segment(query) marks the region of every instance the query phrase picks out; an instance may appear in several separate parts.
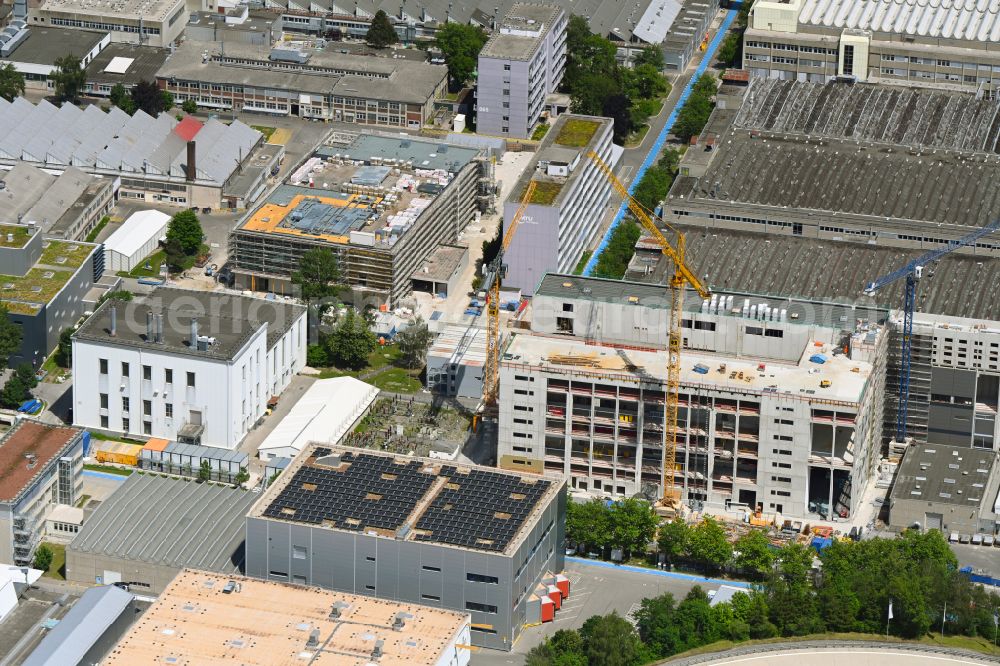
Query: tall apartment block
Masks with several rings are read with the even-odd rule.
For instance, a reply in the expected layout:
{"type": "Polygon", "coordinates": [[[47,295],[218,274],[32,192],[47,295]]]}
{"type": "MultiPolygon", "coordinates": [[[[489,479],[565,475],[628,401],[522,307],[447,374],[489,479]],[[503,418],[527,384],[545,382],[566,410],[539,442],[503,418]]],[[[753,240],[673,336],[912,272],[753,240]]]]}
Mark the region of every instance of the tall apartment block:
{"type": "MultiPolygon", "coordinates": [[[[806,300],[769,298],[732,292],[718,294],[704,301],[692,291],[685,302],[677,458],[672,480],[684,500],[722,507],[737,504],[792,516],[849,516],[859,508],[860,498],[876,468],[881,445],[887,335],[883,325],[888,312],[806,300]]],[[[662,286],[548,274],[539,286],[528,312],[530,332],[515,333],[501,361],[499,466],[507,469],[563,472],[575,489],[618,497],[642,493],[655,498],[662,494],[664,475],[666,353],[664,346],[671,299],[662,286]]]]}
{"type": "Polygon", "coordinates": [[[540,118],[546,96],[555,91],[561,81],[565,69],[567,13],[558,7],[538,4],[520,3],[514,5],[480,53],[478,64],[477,105],[477,129],[478,133],[515,138],[529,138],[540,118]]]}
{"type": "Polygon", "coordinates": [[[592,150],[606,163],[614,168],[624,149],[612,143],[613,122],[610,118],[564,114],[558,118],[543,140],[535,156],[504,203],[504,230],[511,224],[529,183],[534,181],[535,188],[523,215],[518,230],[505,254],[508,269],[504,282],[506,287],[519,289],[525,294],[531,294],[546,272],[569,272],[577,263],[583,251],[592,245],[601,231],[601,223],[610,198],[611,186],[598,168],[586,155],[592,150]]]}
{"type": "Polygon", "coordinates": [[[992,97],[1000,82],[1000,54],[994,47],[1000,35],[996,6],[988,3],[918,2],[899,3],[892,0],[762,0],[754,4],[744,38],[743,66],[756,76],[803,81],[825,82],[837,77],[846,77],[861,81],[875,81],[983,92],[992,97]]]}

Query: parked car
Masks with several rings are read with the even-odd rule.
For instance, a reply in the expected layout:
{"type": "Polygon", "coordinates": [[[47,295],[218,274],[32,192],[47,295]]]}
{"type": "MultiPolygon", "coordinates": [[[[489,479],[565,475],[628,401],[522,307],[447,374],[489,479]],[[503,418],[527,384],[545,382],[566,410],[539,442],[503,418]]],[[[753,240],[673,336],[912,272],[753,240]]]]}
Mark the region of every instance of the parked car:
{"type": "Polygon", "coordinates": [[[972,545],[982,545],[982,543],[983,539],[981,534],[974,534],[976,535],[972,535],[971,540],[972,545]]]}
{"type": "Polygon", "coordinates": [[[956,532],[952,532],[949,537],[949,542],[951,543],[955,543],[959,541],[959,534],[956,532]]]}
{"type": "Polygon", "coordinates": [[[994,536],[990,535],[985,535],[983,538],[983,545],[986,546],[993,546],[995,542],[994,536]]]}
{"type": "Polygon", "coordinates": [[[966,544],[970,543],[970,536],[965,534],[961,534],[959,537],[959,543],[964,544],[966,544]]]}

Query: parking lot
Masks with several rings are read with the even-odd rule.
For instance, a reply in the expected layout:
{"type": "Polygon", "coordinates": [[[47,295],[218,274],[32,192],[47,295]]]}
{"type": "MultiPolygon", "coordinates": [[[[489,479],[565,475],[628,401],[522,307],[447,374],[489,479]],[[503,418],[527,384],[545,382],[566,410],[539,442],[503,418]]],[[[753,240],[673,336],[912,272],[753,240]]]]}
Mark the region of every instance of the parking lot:
{"type": "Polygon", "coordinates": [[[557,631],[564,629],[578,629],[590,616],[606,614],[616,610],[623,617],[638,609],[641,600],[670,592],[677,599],[681,599],[696,585],[701,585],[706,591],[718,589],[719,582],[703,581],[681,575],[675,575],[655,570],[641,571],[596,561],[567,560],[564,573],[569,577],[571,584],[570,596],[564,601],[553,622],[525,629],[510,653],[482,649],[474,654],[473,663],[491,666],[523,664],[527,652],[557,631]]]}

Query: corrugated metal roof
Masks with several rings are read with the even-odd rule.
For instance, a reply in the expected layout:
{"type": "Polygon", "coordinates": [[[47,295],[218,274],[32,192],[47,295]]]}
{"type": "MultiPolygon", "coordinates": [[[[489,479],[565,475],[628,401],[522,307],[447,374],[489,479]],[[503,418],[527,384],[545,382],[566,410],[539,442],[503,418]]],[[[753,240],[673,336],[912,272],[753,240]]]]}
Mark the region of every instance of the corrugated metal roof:
{"type": "Polygon", "coordinates": [[[134,595],[117,587],[111,585],[88,589],[55,627],[47,633],[38,646],[24,662],[22,666],[50,666],[68,664],[79,664],[86,654],[125,610],[133,599],[134,595]]]}
{"type": "Polygon", "coordinates": [[[994,42],[1000,41],[1000,0],[806,0],[799,15],[799,22],[812,25],[928,37],[994,42]]]}
{"type": "Polygon", "coordinates": [[[211,483],[201,483],[149,474],[133,474],[92,515],[69,547],[70,557],[73,551],[103,554],[121,559],[155,563],[179,568],[190,567],[228,573],[238,571],[240,562],[232,561],[244,538],[245,516],[257,495],[248,491],[211,483]]]}
{"type": "Polygon", "coordinates": [[[646,9],[633,30],[633,34],[637,37],[652,44],[657,44],[663,41],[675,19],[681,10],[681,4],[676,0],[653,0],[646,9]]]}

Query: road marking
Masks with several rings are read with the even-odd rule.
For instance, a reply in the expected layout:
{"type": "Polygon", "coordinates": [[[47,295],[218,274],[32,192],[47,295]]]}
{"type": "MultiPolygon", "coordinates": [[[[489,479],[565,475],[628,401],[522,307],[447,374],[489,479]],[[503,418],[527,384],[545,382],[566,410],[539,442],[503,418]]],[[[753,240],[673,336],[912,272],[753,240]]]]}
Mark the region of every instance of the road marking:
{"type": "Polygon", "coordinates": [[[782,658],[786,656],[792,657],[802,655],[808,655],[812,657],[816,655],[843,655],[847,656],[870,655],[884,656],[889,655],[912,657],[917,654],[922,660],[934,660],[965,664],[974,663],[966,659],[928,654],[918,650],[910,651],[888,650],[870,650],[866,651],[854,650],[848,647],[844,650],[837,650],[821,651],[813,650],[793,651],[778,651],[770,654],[731,658],[725,661],[716,661],[717,665],[741,663],[762,660],[770,660],[777,657],[782,658]]]}
{"type": "Polygon", "coordinates": [[[629,177],[633,170],[633,165],[626,165],[620,170],[618,178],[623,183],[628,183],[629,177]]]}
{"type": "Polygon", "coordinates": [[[628,610],[625,615],[625,619],[629,621],[634,627],[638,629],[638,622],[635,616],[636,612],[640,610],[641,606],[641,603],[633,603],[628,610]]]}

